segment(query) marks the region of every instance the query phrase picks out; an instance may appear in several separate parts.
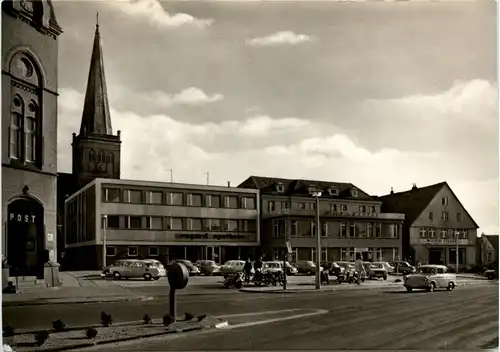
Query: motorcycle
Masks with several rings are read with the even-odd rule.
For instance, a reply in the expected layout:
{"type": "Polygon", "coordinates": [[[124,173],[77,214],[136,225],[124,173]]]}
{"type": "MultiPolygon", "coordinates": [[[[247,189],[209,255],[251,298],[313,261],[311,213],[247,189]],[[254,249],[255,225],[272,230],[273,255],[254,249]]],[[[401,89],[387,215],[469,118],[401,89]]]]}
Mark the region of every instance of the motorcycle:
{"type": "Polygon", "coordinates": [[[230,288],[232,286],[237,287],[235,288],[239,289],[242,287],[243,283],[243,278],[242,280],[243,274],[244,273],[235,273],[237,274],[229,275],[225,278],[224,283],[223,283],[226,288],[230,288]]]}
{"type": "Polygon", "coordinates": [[[267,286],[271,284],[276,287],[278,281],[274,273],[267,271],[263,272],[261,269],[257,269],[253,278],[253,281],[256,286],[260,286],[262,285],[267,286]]]}

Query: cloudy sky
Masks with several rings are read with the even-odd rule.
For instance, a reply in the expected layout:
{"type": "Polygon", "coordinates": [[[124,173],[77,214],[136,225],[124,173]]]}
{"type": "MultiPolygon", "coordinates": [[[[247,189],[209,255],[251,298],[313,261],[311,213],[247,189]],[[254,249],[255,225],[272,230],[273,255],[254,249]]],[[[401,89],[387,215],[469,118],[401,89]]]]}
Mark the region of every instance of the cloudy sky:
{"type": "Polygon", "coordinates": [[[485,233],[498,233],[498,125],[496,57],[496,10],[494,1],[428,2],[257,2],[117,0],[113,1],[55,2],[56,15],[65,32],[59,39],[59,168],[63,173],[71,170],[70,133],[79,131],[97,11],[103,40],[104,58],[114,131],[122,130],[122,178],[169,181],[171,168],[176,182],[205,183],[209,171],[211,184],[225,185],[228,180],[235,186],[251,175],[314,179],[350,182],[373,195],[387,194],[392,186],[396,191],[447,181],[485,233]]]}

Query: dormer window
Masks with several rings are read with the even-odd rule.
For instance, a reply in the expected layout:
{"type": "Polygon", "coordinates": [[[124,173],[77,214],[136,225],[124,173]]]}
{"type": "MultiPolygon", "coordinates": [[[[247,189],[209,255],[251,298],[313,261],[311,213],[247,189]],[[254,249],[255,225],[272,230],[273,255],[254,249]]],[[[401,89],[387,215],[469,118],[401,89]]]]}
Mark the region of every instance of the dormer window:
{"type": "Polygon", "coordinates": [[[284,185],[280,183],[276,184],[276,191],[279,193],[283,193],[284,191],[284,185]]]}
{"type": "Polygon", "coordinates": [[[354,189],[352,189],[351,192],[351,196],[354,197],[358,197],[358,190],[354,189]]]}
{"type": "Polygon", "coordinates": [[[329,195],[332,196],[338,196],[339,194],[339,193],[338,189],[334,188],[329,188],[328,191],[329,195]]]}

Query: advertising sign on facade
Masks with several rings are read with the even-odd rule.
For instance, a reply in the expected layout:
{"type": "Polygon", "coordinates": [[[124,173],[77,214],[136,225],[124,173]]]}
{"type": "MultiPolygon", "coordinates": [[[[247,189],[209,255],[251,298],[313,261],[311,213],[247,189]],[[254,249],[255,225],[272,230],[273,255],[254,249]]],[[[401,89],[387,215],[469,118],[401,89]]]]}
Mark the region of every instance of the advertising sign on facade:
{"type": "MultiPolygon", "coordinates": [[[[437,238],[429,239],[421,238],[420,240],[420,244],[427,245],[427,246],[438,245],[456,245],[456,241],[458,241],[454,238],[437,238]]],[[[467,239],[459,239],[458,242],[459,245],[467,245],[469,244],[469,240],[467,239]]]]}
{"type": "Polygon", "coordinates": [[[329,214],[333,216],[339,216],[358,217],[369,217],[376,218],[378,214],[374,213],[369,213],[351,212],[353,213],[345,212],[335,212],[331,211],[329,214]]]}
{"type": "Polygon", "coordinates": [[[206,233],[204,234],[176,234],[175,237],[179,239],[200,240],[239,240],[241,241],[248,240],[248,236],[240,234],[210,234],[206,233]]]}
{"type": "Polygon", "coordinates": [[[355,252],[367,252],[370,250],[367,248],[355,248],[355,252]]]}

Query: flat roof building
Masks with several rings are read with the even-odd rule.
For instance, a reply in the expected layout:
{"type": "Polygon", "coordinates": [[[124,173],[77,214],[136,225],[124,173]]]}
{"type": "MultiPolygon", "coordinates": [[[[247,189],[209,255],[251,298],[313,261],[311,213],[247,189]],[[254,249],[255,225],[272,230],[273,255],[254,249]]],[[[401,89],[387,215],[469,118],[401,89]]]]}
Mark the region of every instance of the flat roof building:
{"type": "Polygon", "coordinates": [[[105,236],[106,248],[106,262],[111,262],[123,258],[154,258],[166,263],[174,259],[187,259],[193,261],[204,259],[214,260],[220,263],[234,259],[254,258],[259,254],[260,234],[258,223],[259,206],[257,190],[218,186],[97,178],[65,200],[65,255],[68,268],[93,269],[103,267],[103,241],[105,236]]]}

